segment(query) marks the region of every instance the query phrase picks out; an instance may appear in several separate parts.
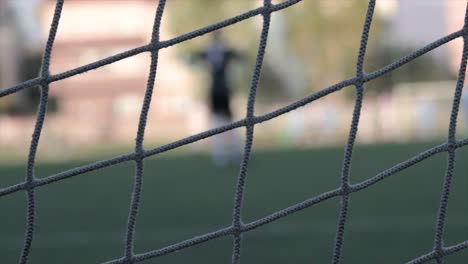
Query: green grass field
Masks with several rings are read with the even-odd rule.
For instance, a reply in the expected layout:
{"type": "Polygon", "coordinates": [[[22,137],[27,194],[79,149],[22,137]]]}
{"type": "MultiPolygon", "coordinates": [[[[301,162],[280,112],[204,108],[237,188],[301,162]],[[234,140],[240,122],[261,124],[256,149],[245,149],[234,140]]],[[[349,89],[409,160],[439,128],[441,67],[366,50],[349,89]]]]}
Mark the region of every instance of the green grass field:
{"type": "MultiPolygon", "coordinates": [[[[124,237],[135,164],[128,162],[42,187],[37,190],[37,222],[30,263],[98,263],[121,257],[124,250],[124,237]]],[[[343,263],[402,263],[432,250],[437,209],[446,163],[447,154],[441,153],[352,196],[343,252],[343,263]]],[[[157,249],[210,231],[230,226],[234,191],[237,174],[237,169],[220,170],[213,167],[208,155],[180,156],[164,154],[147,160],[141,208],[137,224],[136,253],[157,249]]],[[[244,222],[249,222],[338,186],[343,152],[341,148],[332,149],[260,151],[254,153],[248,177],[243,214],[244,222]]],[[[339,198],[334,198],[244,234],[241,263],[330,263],[339,207],[339,198]]],[[[409,145],[357,146],[354,157],[351,178],[354,183],[368,178],[430,147],[429,143],[409,145]]],[[[0,228],[0,263],[16,263],[22,248],[27,197],[23,191],[0,198],[1,223],[0,228]]],[[[446,236],[446,246],[468,240],[468,148],[457,150],[457,165],[450,202],[446,236]]],[[[231,237],[225,237],[145,262],[150,263],[230,263],[232,243],[231,237]]],[[[0,188],[22,181],[26,166],[4,166],[0,167],[0,188]]],[[[36,169],[39,178],[89,162],[72,162],[56,164],[42,164],[36,169]]],[[[468,251],[461,251],[447,258],[447,263],[467,263],[468,251]]]]}

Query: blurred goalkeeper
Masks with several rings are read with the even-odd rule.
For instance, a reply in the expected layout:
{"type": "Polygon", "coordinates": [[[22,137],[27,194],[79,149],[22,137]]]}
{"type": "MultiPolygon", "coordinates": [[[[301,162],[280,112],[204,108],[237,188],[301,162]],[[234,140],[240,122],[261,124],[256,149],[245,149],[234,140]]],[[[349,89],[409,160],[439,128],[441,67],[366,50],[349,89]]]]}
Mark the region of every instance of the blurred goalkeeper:
{"type": "MultiPolygon", "coordinates": [[[[202,61],[208,63],[211,82],[209,92],[209,103],[212,116],[212,123],[214,127],[226,125],[232,121],[232,113],[230,105],[231,97],[231,90],[228,81],[228,73],[230,61],[244,58],[241,54],[227,47],[223,42],[219,32],[214,32],[212,41],[206,50],[196,52],[191,59],[192,63],[202,61]]],[[[213,137],[212,145],[212,154],[215,164],[220,167],[225,167],[230,164],[234,164],[240,161],[241,153],[241,145],[239,137],[234,129],[213,137]]]]}

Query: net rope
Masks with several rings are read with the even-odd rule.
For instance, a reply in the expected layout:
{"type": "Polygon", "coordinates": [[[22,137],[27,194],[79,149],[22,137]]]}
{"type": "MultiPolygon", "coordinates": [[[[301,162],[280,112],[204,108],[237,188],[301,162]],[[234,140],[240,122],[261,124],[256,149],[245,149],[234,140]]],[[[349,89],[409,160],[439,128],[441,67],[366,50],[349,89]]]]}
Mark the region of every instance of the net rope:
{"type": "Polygon", "coordinates": [[[160,41],[159,32],[166,1],[159,0],[150,43],[59,74],[51,74],[49,70],[52,51],[62,12],[64,0],[57,0],[47,42],[45,48],[41,70],[38,77],[5,89],[0,90],[0,98],[39,85],[41,94],[36,120],[29,151],[26,176],[23,182],[0,189],[0,197],[25,190],[27,197],[27,217],[23,247],[18,263],[24,264],[28,262],[34,235],[34,229],[36,218],[36,208],[35,189],[50,184],[89,172],[133,160],[136,167],[127,224],[124,255],[120,258],[108,261],[107,264],[128,263],[136,263],[161,256],[218,238],[228,236],[233,236],[232,263],[240,263],[242,240],[242,234],[335,197],[341,199],[341,203],[333,250],[332,263],[336,264],[341,262],[349,202],[351,194],[368,188],[389,177],[437,154],[448,153],[447,166],[440,196],[440,202],[435,225],[434,244],[430,251],[407,262],[412,264],[423,263],[433,260],[440,264],[444,262],[444,257],[468,248],[468,240],[449,246],[444,245],[444,238],[449,200],[455,166],[456,150],[468,144],[468,139],[457,140],[456,135],[457,120],[464,83],[468,56],[468,5],[465,15],[463,28],[431,43],[407,55],[384,67],[369,73],[364,72],[363,68],[369,34],[373,17],[376,0],[369,0],[356,65],[356,75],[276,110],[263,115],[255,115],[255,99],[265,52],[272,13],[288,8],[302,0],[289,0],[273,5],[270,0],[264,0],[262,6],[242,14],[165,41],[160,41]],[[253,17],[259,15],[263,17],[263,23],[256,61],[248,94],[247,113],[244,119],[199,133],[156,148],[146,150],[143,146],[145,129],[156,76],[159,50],[172,46],[253,17]],[[242,222],[242,209],[250,156],[254,138],[254,129],[255,125],[287,113],[346,87],[354,87],[356,91],[355,104],[348,138],[345,146],[340,185],[335,189],[325,192],[256,220],[248,223],[242,222]],[[435,49],[457,38],[463,38],[463,51],[454,94],[446,143],[431,148],[385,170],[372,177],[357,183],[351,183],[350,175],[354,144],[357,135],[365,89],[364,84],[398,68],[435,49]],[[42,178],[37,178],[34,173],[36,154],[46,114],[48,100],[49,84],[107,65],[144,52],[150,52],[151,61],[146,89],[138,126],[135,148],[133,152],[71,169],[42,178]],[[243,156],[238,177],[233,206],[232,222],[230,226],[204,234],[152,251],[141,253],[134,253],[135,231],[143,182],[144,169],[143,162],[145,158],[159,154],[240,127],[246,127],[246,137],[243,156]]]}

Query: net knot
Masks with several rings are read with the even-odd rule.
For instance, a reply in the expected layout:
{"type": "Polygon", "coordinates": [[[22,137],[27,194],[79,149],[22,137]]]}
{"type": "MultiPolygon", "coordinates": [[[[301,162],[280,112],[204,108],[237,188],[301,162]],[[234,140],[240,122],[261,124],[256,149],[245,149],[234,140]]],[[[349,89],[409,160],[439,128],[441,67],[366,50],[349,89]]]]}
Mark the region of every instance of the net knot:
{"type": "Polygon", "coordinates": [[[138,148],[134,153],[134,160],[138,161],[139,160],[143,160],[145,155],[145,153],[143,149],[144,148],[138,148]]]}
{"type": "Polygon", "coordinates": [[[342,185],[344,186],[341,186],[339,193],[341,196],[346,196],[350,194],[353,190],[350,184],[349,183],[345,183],[345,184],[342,185]]]}
{"type": "Polygon", "coordinates": [[[363,73],[359,73],[356,77],[355,83],[354,83],[357,90],[359,90],[363,89],[363,86],[366,81],[365,80],[365,74],[363,73]]]}
{"type": "Polygon", "coordinates": [[[443,247],[444,246],[441,245],[437,246],[434,250],[434,256],[436,260],[441,262],[442,261],[444,256],[445,256],[443,247]]]}
{"type": "Polygon", "coordinates": [[[148,52],[154,52],[160,49],[161,47],[161,42],[159,41],[151,41],[150,43],[145,46],[145,50],[148,52]]]}
{"type": "Polygon", "coordinates": [[[122,262],[124,264],[132,264],[134,263],[134,259],[133,256],[128,256],[124,258],[123,257],[122,262]]]}
{"type": "Polygon", "coordinates": [[[25,190],[29,191],[30,190],[34,189],[36,187],[36,183],[35,176],[32,180],[28,181],[27,180],[24,184],[25,190]]]}
{"type": "Polygon", "coordinates": [[[43,88],[48,86],[49,82],[49,74],[45,75],[47,76],[42,76],[42,78],[40,80],[39,85],[43,88]]]}
{"type": "Polygon", "coordinates": [[[256,117],[254,116],[248,116],[247,118],[246,116],[245,122],[246,126],[252,126],[256,124],[256,117]]]}
{"type": "Polygon", "coordinates": [[[243,232],[242,228],[242,224],[237,225],[233,226],[232,232],[233,236],[237,237],[241,236],[243,232]]]}
{"type": "Polygon", "coordinates": [[[457,148],[457,144],[454,142],[448,142],[447,145],[447,150],[450,151],[455,151],[457,148]]]}

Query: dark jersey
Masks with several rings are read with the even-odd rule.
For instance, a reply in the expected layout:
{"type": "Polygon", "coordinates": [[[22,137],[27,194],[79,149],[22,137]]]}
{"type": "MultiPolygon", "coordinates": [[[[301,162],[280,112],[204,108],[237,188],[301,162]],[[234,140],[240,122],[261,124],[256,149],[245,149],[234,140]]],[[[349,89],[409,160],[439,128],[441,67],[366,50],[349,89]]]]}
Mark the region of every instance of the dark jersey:
{"type": "Polygon", "coordinates": [[[227,78],[227,72],[228,66],[231,60],[237,58],[239,55],[232,50],[228,49],[221,44],[215,42],[205,51],[196,54],[195,59],[201,59],[207,62],[210,67],[211,82],[210,93],[210,103],[213,112],[225,114],[230,117],[231,113],[229,105],[230,97],[230,90],[227,78]]]}

